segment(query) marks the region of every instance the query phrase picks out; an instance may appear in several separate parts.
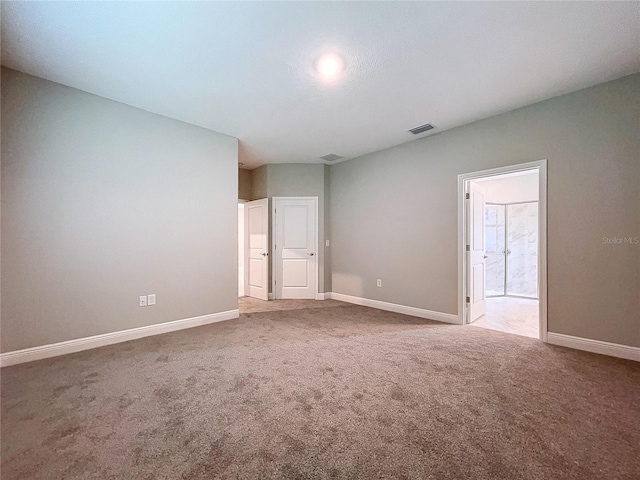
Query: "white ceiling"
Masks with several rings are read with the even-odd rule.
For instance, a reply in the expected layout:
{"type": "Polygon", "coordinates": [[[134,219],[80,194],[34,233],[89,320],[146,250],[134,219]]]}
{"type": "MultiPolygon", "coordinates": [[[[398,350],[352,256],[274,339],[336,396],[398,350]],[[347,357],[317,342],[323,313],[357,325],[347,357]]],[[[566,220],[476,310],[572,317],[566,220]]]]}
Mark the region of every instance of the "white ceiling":
{"type": "Polygon", "coordinates": [[[419,138],[547,98],[640,71],[640,3],[597,2],[526,3],[330,2],[115,2],[2,2],[2,65],[241,139],[241,159],[249,169],[263,163],[322,162],[319,157],[332,152],[350,158],[419,138]],[[324,84],[313,71],[314,60],[324,51],[343,54],[347,68],[340,82],[324,84]],[[405,131],[428,121],[437,128],[416,138],[405,131]]]}

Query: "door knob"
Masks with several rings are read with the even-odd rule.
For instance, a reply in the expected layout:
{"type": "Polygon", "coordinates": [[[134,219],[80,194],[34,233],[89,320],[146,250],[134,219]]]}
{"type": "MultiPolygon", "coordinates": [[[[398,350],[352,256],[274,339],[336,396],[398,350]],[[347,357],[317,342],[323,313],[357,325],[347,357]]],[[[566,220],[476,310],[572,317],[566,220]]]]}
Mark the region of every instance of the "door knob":
{"type": "Polygon", "coordinates": [[[263,253],[260,255],[264,256],[268,256],[268,253],[263,253]]]}
{"type": "Polygon", "coordinates": [[[483,258],[486,259],[488,258],[488,255],[483,255],[483,258]]]}
{"type": "Polygon", "coordinates": [[[314,256],[314,253],[309,253],[310,256],[314,256]]]}

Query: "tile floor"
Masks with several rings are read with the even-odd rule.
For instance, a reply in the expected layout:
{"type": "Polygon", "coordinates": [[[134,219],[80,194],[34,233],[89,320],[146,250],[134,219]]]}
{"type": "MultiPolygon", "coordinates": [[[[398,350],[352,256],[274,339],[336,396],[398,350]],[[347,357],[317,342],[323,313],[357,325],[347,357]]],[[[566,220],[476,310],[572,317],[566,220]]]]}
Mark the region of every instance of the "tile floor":
{"type": "Polygon", "coordinates": [[[494,298],[487,298],[486,309],[486,314],[470,324],[473,326],[506,332],[534,338],[539,338],[539,323],[538,300],[509,297],[498,297],[494,298]]]}

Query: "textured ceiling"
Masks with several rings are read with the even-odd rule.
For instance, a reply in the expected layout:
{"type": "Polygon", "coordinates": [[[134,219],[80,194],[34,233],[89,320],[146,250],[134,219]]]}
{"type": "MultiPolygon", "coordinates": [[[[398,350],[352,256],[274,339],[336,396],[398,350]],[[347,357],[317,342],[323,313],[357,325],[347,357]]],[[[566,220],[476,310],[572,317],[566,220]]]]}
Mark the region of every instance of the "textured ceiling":
{"type": "Polygon", "coordinates": [[[115,2],[2,2],[2,62],[5,66],[239,138],[241,142],[241,160],[250,168],[264,163],[323,162],[318,158],[331,152],[350,158],[425,136],[550,97],[640,71],[640,3],[564,3],[293,2],[115,2]],[[324,52],[337,52],[345,58],[344,77],[332,84],[323,83],[312,68],[317,57],[324,52]],[[437,128],[416,137],[406,130],[429,121],[437,128]]]}

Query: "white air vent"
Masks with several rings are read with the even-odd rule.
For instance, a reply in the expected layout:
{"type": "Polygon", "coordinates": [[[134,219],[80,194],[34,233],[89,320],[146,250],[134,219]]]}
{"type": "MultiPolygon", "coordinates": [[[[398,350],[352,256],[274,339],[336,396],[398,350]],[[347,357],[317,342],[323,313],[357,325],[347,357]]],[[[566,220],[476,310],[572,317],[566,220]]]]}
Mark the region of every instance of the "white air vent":
{"type": "Polygon", "coordinates": [[[407,131],[415,135],[428,131],[434,128],[434,126],[430,124],[425,124],[413,128],[407,131]]]}
{"type": "Polygon", "coordinates": [[[322,159],[326,161],[331,162],[344,158],[344,157],[334,154],[327,154],[327,155],[320,157],[322,159]]]}

